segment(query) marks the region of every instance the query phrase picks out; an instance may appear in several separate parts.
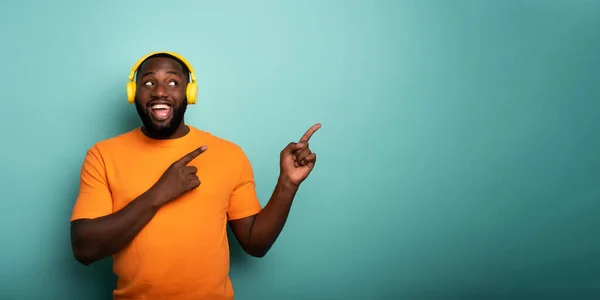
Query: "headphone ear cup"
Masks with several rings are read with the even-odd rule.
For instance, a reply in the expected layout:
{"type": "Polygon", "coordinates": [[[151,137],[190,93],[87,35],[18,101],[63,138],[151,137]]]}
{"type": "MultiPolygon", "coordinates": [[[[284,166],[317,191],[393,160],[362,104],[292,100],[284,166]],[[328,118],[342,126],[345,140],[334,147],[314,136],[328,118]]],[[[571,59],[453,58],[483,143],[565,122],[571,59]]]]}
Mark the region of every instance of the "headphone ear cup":
{"type": "Polygon", "coordinates": [[[196,83],[191,82],[187,84],[186,95],[188,104],[196,104],[197,96],[197,92],[198,88],[196,83]]]}
{"type": "Polygon", "coordinates": [[[134,103],[135,101],[136,87],[136,83],[134,82],[128,82],[126,86],[127,91],[127,95],[128,103],[134,103]]]}

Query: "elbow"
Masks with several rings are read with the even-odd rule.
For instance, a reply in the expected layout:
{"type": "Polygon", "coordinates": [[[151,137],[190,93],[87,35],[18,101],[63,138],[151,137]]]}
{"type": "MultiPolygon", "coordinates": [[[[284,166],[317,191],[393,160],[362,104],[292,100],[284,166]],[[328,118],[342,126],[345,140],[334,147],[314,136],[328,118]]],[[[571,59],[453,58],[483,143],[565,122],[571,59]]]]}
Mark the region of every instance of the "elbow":
{"type": "Polygon", "coordinates": [[[263,258],[269,251],[270,247],[247,247],[249,248],[244,248],[244,251],[249,255],[256,258],[263,258]]]}
{"type": "Polygon", "coordinates": [[[88,239],[83,238],[85,234],[81,229],[81,222],[73,222],[71,228],[71,246],[74,257],[78,262],[86,266],[91,264],[97,260],[96,257],[97,252],[96,247],[93,243],[90,243],[88,239]]]}
{"type": "Polygon", "coordinates": [[[93,261],[84,259],[82,258],[76,257],[77,261],[83,265],[86,266],[90,265],[93,261]]]}
{"type": "Polygon", "coordinates": [[[268,253],[266,252],[246,252],[251,256],[257,258],[262,258],[268,253]]]}
{"type": "Polygon", "coordinates": [[[73,233],[71,242],[72,252],[76,260],[80,263],[86,266],[91,264],[98,259],[96,257],[97,251],[95,250],[95,246],[84,241],[77,235],[77,234],[73,233]]]}
{"type": "Polygon", "coordinates": [[[80,263],[86,266],[92,264],[95,260],[90,250],[83,247],[74,245],[72,248],[73,254],[76,260],[80,263]]]}

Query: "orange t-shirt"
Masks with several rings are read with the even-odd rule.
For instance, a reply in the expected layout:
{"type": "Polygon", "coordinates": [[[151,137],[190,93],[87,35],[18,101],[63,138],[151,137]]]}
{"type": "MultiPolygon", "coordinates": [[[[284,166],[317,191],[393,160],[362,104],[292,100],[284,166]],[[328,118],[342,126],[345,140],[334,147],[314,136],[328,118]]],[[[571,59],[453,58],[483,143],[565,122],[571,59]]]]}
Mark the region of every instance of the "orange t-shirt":
{"type": "Polygon", "coordinates": [[[163,206],[127,247],[113,255],[114,263],[113,269],[118,278],[114,299],[175,299],[179,300],[194,299],[233,299],[233,291],[229,275],[229,250],[226,229],[227,221],[247,217],[257,213],[262,209],[256,194],[252,168],[248,158],[239,146],[188,125],[190,131],[185,137],[169,140],[154,140],[145,136],[140,128],[97,143],[88,151],[81,170],[79,194],[73,209],[71,220],[100,217],[117,211],[150,188],[159,178],[170,164],[202,145],[207,145],[208,149],[187,165],[197,167],[201,185],[197,188],[163,206]]]}

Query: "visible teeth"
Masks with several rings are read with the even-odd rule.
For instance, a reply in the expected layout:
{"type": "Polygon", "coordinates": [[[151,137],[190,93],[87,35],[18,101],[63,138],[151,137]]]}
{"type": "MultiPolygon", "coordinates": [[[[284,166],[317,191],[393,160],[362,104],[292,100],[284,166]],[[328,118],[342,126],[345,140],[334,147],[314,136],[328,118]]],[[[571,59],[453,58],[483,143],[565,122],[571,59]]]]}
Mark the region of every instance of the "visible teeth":
{"type": "Polygon", "coordinates": [[[155,104],[150,107],[153,109],[169,109],[170,107],[169,105],[165,104],[155,104]]]}

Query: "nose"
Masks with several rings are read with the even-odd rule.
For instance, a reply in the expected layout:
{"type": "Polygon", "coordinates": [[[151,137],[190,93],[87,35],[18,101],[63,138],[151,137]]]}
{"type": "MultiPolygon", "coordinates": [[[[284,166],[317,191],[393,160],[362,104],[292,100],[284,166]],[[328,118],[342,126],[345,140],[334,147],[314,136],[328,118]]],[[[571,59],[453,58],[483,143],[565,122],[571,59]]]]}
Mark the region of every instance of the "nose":
{"type": "Polygon", "coordinates": [[[157,98],[166,97],[167,95],[167,91],[165,86],[161,84],[157,84],[152,90],[152,96],[157,98]]]}

